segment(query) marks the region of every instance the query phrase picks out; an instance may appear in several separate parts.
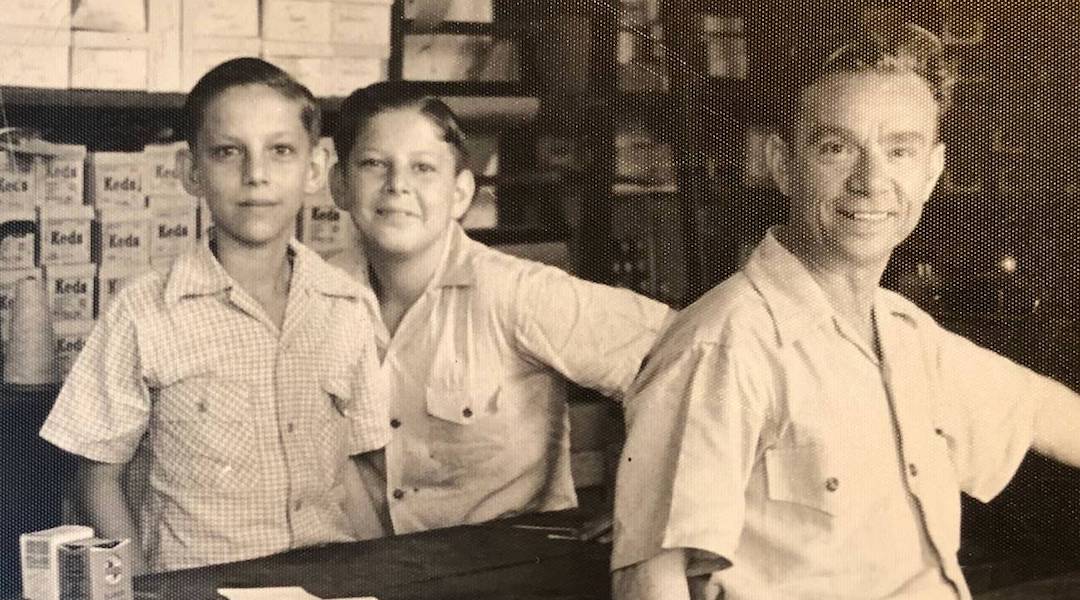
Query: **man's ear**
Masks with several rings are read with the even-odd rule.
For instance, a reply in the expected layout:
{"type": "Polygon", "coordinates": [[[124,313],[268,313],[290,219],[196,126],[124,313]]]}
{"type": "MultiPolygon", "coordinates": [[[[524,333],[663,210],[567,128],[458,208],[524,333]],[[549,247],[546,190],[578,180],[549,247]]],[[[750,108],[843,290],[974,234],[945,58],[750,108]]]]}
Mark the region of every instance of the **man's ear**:
{"type": "Polygon", "coordinates": [[[184,147],[177,150],[175,158],[176,164],[176,170],[180,175],[181,182],[184,189],[189,195],[201,198],[206,197],[203,193],[202,179],[199,173],[193,153],[189,147],[184,147]]]}
{"type": "Polygon", "coordinates": [[[308,194],[314,194],[323,189],[327,182],[327,175],[331,159],[331,153],[329,148],[320,140],[313,146],[309,160],[307,178],[305,182],[304,191],[308,194]]]}
{"type": "Polygon", "coordinates": [[[335,205],[340,209],[347,212],[351,211],[354,203],[354,198],[352,198],[345,183],[345,168],[341,161],[336,161],[330,169],[328,180],[329,189],[335,205]]]}
{"type": "Polygon", "coordinates": [[[767,136],[764,147],[766,164],[770,177],[779,190],[786,196],[790,195],[792,153],[789,145],[779,134],[773,133],[767,136]]]}
{"type": "Polygon", "coordinates": [[[939,141],[932,147],[930,157],[930,170],[928,174],[927,189],[927,194],[931,193],[944,171],[946,151],[946,146],[944,142],[939,141]]]}
{"type": "Polygon", "coordinates": [[[470,169],[466,168],[460,171],[456,177],[453,203],[451,207],[452,211],[452,217],[456,220],[460,219],[467,211],[470,206],[474,196],[476,185],[474,175],[470,169]]]}

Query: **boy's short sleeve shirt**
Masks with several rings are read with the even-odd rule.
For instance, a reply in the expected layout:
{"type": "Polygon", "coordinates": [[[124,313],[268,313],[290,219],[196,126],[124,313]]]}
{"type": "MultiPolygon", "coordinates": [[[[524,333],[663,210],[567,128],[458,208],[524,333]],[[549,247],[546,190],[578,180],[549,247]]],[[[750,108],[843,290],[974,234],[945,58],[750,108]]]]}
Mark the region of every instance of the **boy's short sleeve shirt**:
{"type": "Polygon", "coordinates": [[[356,475],[348,456],[384,446],[388,435],[386,404],[378,378],[374,338],[354,282],[296,242],[289,246],[294,266],[285,320],[279,332],[250,297],[235,286],[205,245],[179,256],[167,276],[152,272],[126,287],[92,333],[71,372],[40,435],[67,451],[101,462],[129,463],[136,469],[129,492],[138,497],[138,520],[152,570],[170,570],[250,558],[301,546],[354,539],[353,525],[347,512],[346,478],[356,475]]]}
{"type": "Polygon", "coordinates": [[[956,556],[959,544],[959,491],[988,500],[1008,482],[1031,443],[1034,411],[1031,392],[1068,393],[1065,388],[940,328],[930,317],[900,297],[882,290],[875,306],[882,362],[849,341],[822,297],[804,267],[769,234],[744,270],[687,309],[668,330],[627,400],[628,436],[618,475],[613,569],[629,566],[669,548],[691,548],[691,571],[713,573],[730,597],[832,597],[846,589],[850,597],[969,598],[956,556]],[[866,442],[866,423],[844,420],[852,409],[833,406],[862,397],[893,407],[898,435],[887,432],[879,447],[894,448],[892,465],[876,474],[857,467],[860,458],[842,450],[852,440],[866,442]],[[922,562],[881,559],[893,555],[871,531],[891,536],[903,528],[905,543],[921,541],[922,562]],[[908,504],[913,527],[881,527],[879,507],[891,507],[898,523],[908,504]],[[887,579],[895,583],[870,593],[869,587],[887,579]],[[893,485],[891,496],[879,493],[884,485],[893,485]],[[723,571],[721,557],[734,565],[723,571]],[[835,352],[846,344],[850,353],[835,352]]]}

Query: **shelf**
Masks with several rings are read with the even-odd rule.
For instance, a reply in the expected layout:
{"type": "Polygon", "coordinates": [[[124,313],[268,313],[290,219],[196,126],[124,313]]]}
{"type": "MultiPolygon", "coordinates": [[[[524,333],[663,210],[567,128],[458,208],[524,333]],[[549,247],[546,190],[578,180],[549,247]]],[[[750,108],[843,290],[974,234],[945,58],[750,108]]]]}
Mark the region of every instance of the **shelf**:
{"type": "Polygon", "coordinates": [[[563,242],[567,241],[568,237],[565,232],[552,229],[528,228],[506,228],[467,229],[469,237],[487,245],[525,244],[563,242]]]}

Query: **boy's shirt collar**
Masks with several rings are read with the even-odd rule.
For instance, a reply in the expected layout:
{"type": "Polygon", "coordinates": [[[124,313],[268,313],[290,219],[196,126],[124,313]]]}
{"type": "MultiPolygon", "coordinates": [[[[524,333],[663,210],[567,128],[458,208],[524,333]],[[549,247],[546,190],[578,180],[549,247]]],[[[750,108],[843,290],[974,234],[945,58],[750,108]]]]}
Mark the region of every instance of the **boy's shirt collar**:
{"type": "MultiPolygon", "coordinates": [[[[177,257],[169,273],[164,291],[166,304],[173,305],[185,298],[212,295],[233,289],[235,282],[216,258],[207,243],[199,243],[186,252],[177,257]]],[[[326,264],[315,252],[301,244],[295,238],[290,240],[287,251],[293,262],[293,270],[289,291],[311,290],[322,294],[356,299],[361,295],[358,285],[339,270],[326,264]]]]}

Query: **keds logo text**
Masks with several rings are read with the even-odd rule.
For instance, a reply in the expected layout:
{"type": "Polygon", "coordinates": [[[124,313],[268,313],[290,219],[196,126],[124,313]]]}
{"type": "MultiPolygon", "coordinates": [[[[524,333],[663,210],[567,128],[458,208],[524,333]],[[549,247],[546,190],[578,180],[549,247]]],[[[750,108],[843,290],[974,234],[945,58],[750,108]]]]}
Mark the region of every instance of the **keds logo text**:
{"type": "Polygon", "coordinates": [[[49,178],[62,178],[71,179],[79,177],[79,170],[76,166],[69,163],[63,163],[59,164],[51,164],[47,166],[46,173],[49,178]]]}
{"type": "Polygon", "coordinates": [[[88,289],[85,281],[80,280],[70,281],[66,281],[62,279],[58,279],[55,284],[55,294],[86,294],[88,289]]]}
{"type": "Polygon", "coordinates": [[[155,177],[161,179],[177,179],[177,173],[175,167],[170,168],[170,167],[163,165],[155,165],[155,177]]]}
{"type": "Polygon", "coordinates": [[[83,234],[77,231],[73,231],[66,233],[55,231],[51,232],[50,243],[54,245],[79,245],[83,243],[83,234]]]}
{"type": "Polygon", "coordinates": [[[29,182],[26,180],[11,180],[1,177],[0,178],[0,193],[24,193],[29,191],[29,182]]]}
{"type": "Polygon", "coordinates": [[[138,191],[139,187],[137,182],[133,179],[129,177],[125,177],[120,179],[116,179],[107,175],[103,181],[103,188],[107,191],[138,191]]]}
{"type": "Polygon", "coordinates": [[[62,338],[57,339],[56,350],[59,353],[72,352],[77,352],[81,351],[84,345],[84,340],[80,338],[72,339],[68,340],[62,338]]]}
{"type": "Polygon", "coordinates": [[[167,239],[184,238],[189,237],[188,227],[182,224],[172,225],[174,226],[162,225],[158,225],[158,239],[167,239]]]}
{"type": "Polygon", "coordinates": [[[138,248],[140,245],[140,237],[134,234],[129,234],[125,236],[114,234],[110,234],[108,238],[108,244],[110,248],[138,248]]]}
{"type": "Polygon", "coordinates": [[[316,206],[312,207],[311,218],[316,221],[330,221],[335,222],[340,219],[340,214],[336,209],[328,207],[325,208],[316,206]]]}

